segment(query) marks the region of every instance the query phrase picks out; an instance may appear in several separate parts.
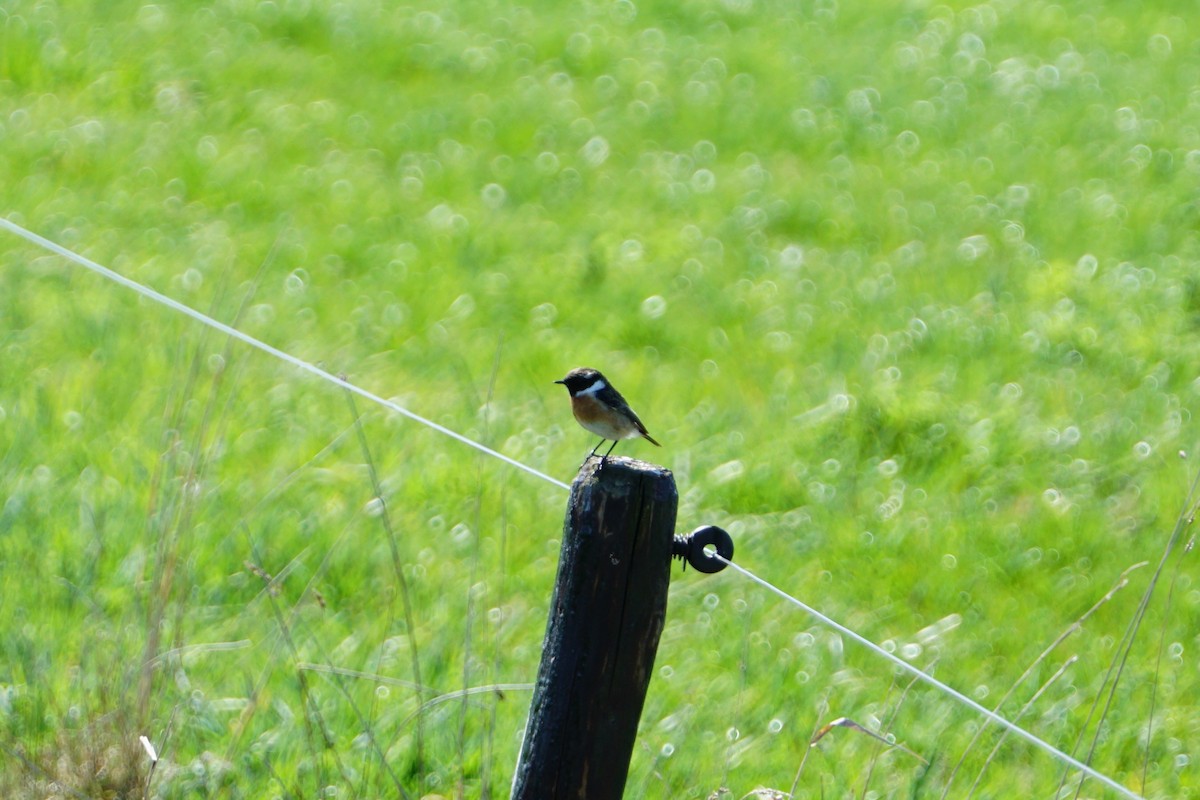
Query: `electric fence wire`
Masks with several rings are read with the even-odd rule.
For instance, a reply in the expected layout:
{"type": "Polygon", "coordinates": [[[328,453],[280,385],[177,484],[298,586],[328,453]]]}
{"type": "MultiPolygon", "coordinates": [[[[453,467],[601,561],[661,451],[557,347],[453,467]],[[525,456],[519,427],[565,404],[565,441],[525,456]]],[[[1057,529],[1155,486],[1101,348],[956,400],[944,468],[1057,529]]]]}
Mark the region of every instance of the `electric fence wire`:
{"type": "Polygon", "coordinates": [[[960,692],[886,650],[882,647],[836,621],[743,567],[714,552],[710,554],[755,583],[803,611],[825,626],[863,646],[910,674],[942,692],[998,725],[1013,733],[1087,776],[1096,779],[1123,796],[1135,800],[1143,800],[1143,798],[1097,770],[1062,751],[1030,732],[976,702],[960,692]]]}
{"type": "MultiPolygon", "coordinates": [[[[0,226],[27,241],[88,269],[143,296],[328,382],[345,389],[527,473],[568,491],[570,485],[405,408],[211,317],[76,253],[1,216],[0,226]]],[[[745,577],[805,612],[825,626],[851,639],[874,653],[1066,764],[1131,800],[1143,800],[1143,798],[1092,767],[1078,760],[909,663],[888,652],[882,647],[813,608],[745,568],[714,553],[715,557],[745,577]]]]}
{"type": "Polygon", "coordinates": [[[517,460],[503,454],[380,396],[260,340],[120,274],[0,216],[0,226],[32,243],[59,255],[134,291],[139,294],[311,374],[343,388],[523,471],[568,491],[569,485],[517,460]]]}

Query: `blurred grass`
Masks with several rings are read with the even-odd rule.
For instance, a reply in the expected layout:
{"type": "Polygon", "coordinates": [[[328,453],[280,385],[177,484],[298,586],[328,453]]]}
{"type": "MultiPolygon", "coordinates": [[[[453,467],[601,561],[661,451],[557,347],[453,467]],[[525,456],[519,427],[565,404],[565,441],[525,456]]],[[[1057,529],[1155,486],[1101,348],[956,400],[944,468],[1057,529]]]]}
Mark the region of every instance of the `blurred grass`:
{"type": "MultiPolygon", "coordinates": [[[[680,529],[714,521],[735,532],[740,562],[873,639],[890,643],[987,705],[1132,562],[1157,559],[1195,467],[1175,454],[1190,448],[1200,297],[1196,276],[1200,42],[1183,10],[1093,3],[907,3],[882,9],[829,2],[410,4],[286,2],[139,5],[15,1],[0,5],[0,179],[6,216],[223,320],[249,298],[242,329],[565,480],[592,442],[570,422],[554,379],[581,363],[610,373],[666,448],[623,452],[662,459],[680,482],[680,529]]],[[[410,794],[505,795],[528,696],[438,704],[424,713],[425,761],[418,764],[413,716],[419,700],[469,686],[533,680],[555,562],[563,494],[378,409],[360,408],[395,529],[418,627],[406,629],[387,543],[349,414],[340,394],[6,236],[0,251],[0,495],[0,715],[6,792],[45,797],[47,779],[19,763],[75,764],[148,734],[164,754],[152,788],[158,796],[373,795],[393,789],[342,689],[323,672],[301,677],[258,571],[269,574],[301,660],[408,680],[415,646],[428,692],[342,680],[410,794]]],[[[788,786],[819,715],[886,720],[890,670],[740,581],[678,577],[630,780],[630,797],[703,797],[718,787],[788,786]]],[[[1200,596],[1183,570],[1169,621],[1153,606],[1147,625],[1169,639],[1150,748],[1149,796],[1195,797],[1189,754],[1197,742],[1193,637],[1200,596]]],[[[936,765],[923,780],[903,754],[885,753],[871,783],[881,793],[936,793],[979,720],[920,687],[901,706],[892,732],[936,765]]],[[[1026,723],[1063,748],[1074,741],[1146,576],[1068,643],[1081,658],[1026,723]]],[[[1144,754],[1154,636],[1144,633],[1095,763],[1135,787],[1144,754]]],[[[809,761],[800,794],[860,791],[874,743],[834,734],[809,761]]],[[[981,793],[1043,793],[1057,786],[1059,767],[1013,742],[987,770],[981,793]]]]}

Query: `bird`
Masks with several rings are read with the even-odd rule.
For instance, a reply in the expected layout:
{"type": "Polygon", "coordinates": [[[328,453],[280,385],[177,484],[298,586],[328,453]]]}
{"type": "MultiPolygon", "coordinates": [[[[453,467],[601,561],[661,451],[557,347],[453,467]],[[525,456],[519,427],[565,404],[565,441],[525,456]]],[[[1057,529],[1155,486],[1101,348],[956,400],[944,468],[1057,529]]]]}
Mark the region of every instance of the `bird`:
{"type": "Polygon", "coordinates": [[[648,432],[645,426],[620,393],[602,373],[593,368],[581,367],[572,370],[562,379],[554,383],[565,385],[570,394],[573,414],[577,422],[586,430],[603,438],[585,459],[584,463],[593,456],[604,442],[611,440],[612,444],[601,460],[601,467],[620,440],[642,437],[656,446],[662,446],[648,432]]]}

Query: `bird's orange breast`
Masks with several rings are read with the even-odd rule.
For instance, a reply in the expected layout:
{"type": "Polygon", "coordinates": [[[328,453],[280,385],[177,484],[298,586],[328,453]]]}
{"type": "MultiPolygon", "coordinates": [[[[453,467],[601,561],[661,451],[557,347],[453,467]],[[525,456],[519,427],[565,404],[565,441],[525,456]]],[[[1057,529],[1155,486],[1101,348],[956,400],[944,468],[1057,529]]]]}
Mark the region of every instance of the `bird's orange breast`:
{"type": "Polygon", "coordinates": [[[592,396],[588,395],[572,397],[572,408],[574,416],[580,423],[584,423],[610,420],[615,414],[592,396]]]}
{"type": "Polygon", "coordinates": [[[592,396],[588,395],[572,396],[572,408],[574,416],[582,427],[599,436],[616,441],[638,433],[631,420],[607,406],[592,396]]]}

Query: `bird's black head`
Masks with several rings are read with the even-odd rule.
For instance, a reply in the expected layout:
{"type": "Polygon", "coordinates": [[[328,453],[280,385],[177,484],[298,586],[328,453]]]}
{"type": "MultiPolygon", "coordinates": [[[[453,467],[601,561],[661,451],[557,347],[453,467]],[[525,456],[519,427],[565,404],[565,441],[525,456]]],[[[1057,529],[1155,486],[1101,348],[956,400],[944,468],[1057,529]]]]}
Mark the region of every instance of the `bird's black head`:
{"type": "Polygon", "coordinates": [[[562,380],[554,382],[566,386],[572,396],[576,395],[590,388],[598,381],[603,381],[607,382],[599,371],[591,368],[582,367],[571,370],[562,380]]]}

